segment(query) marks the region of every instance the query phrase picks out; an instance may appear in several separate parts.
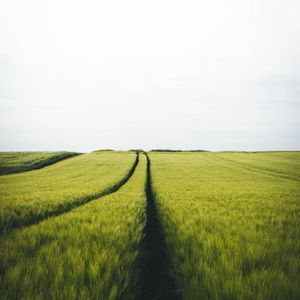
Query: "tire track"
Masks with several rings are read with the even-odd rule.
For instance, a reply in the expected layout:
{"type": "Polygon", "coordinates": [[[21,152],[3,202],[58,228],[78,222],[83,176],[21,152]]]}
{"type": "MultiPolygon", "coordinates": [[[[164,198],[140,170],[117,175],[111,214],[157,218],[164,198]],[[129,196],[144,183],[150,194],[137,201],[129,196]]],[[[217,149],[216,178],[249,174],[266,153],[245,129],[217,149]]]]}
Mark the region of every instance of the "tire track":
{"type": "Polygon", "coordinates": [[[3,226],[0,230],[0,234],[3,235],[8,233],[15,229],[27,227],[38,223],[42,221],[51,217],[55,217],[63,214],[68,212],[73,209],[86,204],[92,201],[102,197],[113,193],[119,190],[132,176],[139,162],[139,153],[136,153],[136,158],[131,168],[126,176],[114,185],[106,190],[98,192],[94,194],[89,195],[75,199],[71,202],[65,204],[59,205],[56,209],[34,216],[30,219],[19,222],[11,223],[7,224],[7,226],[3,226]]]}
{"type": "Polygon", "coordinates": [[[82,153],[69,153],[65,154],[53,156],[48,159],[44,161],[42,161],[34,165],[26,167],[20,167],[20,169],[4,168],[0,168],[0,176],[2,176],[14,174],[18,174],[36,170],[39,170],[49,166],[51,166],[58,163],[59,162],[72,158],[76,156],[82,155],[82,153]]]}
{"type": "Polygon", "coordinates": [[[170,266],[167,254],[164,234],[159,220],[152,188],[151,183],[150,160],[146,153],[147,163],[146,196],[147,196],[146,213],[146,224],[144,230],[144,238],[142,242],[142,256],[140,280],[141,292],[139,299],[146,300],[164,300],[179,299],[174,281],[170,275],[170,266]]]}

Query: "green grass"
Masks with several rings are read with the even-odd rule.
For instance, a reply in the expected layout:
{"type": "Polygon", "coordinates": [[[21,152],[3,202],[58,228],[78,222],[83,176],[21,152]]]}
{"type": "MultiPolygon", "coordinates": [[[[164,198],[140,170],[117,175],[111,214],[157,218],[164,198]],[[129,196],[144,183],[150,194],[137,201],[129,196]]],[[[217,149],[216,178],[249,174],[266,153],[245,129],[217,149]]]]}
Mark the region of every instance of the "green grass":
{"type": "Polygon", "coordinates": [[[300,299],[300,202],[300,183],[299,152],[275,153],[204,153],[150,153],[152,181],[156,198],[159,216],[164,229],[172,268],[172,274],[175,278],[183,299],[300,299]]]}
{"type": "MultiPolygon", "coordinates": [[[[146,200],[145,195],[146,161],[145,156],[141,154],[139,163],[131,179],[116,192],[84,205],[58,217],[48,219],[36,225],[23,229],[17,230],[0,239],[0,263],[1,267],[0,280],[1,299],[135,299],[139,292],[138,281],[139,271],[140,247],[145,220],[145,208],[146,200]]],[[[104,157],[87,156],[95,163],[111,162],[110,169],[120,172],[121,161],[128,168],[128,163],[132,161],[132,155],[103,154],[104,157]]],[[[77,158],[78,162],[84,158],[77,158]]],[[[95,176],[99,179],[103,177],[95,176]]]]}
{"type": "Polygon", "coordinates": [[[62,161],[46,168],[41,169],[19,174],[8,175],[0,177],[0,222],[1,232],[4,232],[14,227],[19,227],[27,224],[31,224],[52,214],[55,214],[92,199],[108,191],[118,184],[130,171],[135,161],[136,157],[135,153],[125,152],[95,152],[97,153],[86,154],[62,161]]]}
{"type": "MultiPolygon", "coordinates": [[[[164,233],[170,264],[169,271],[174,278],[182,299],[300,299],[300,152],[182,152],[167,152],[153,151],[148,154],[151,161],[151,178],[158,215],[164,233]]],[[[136,152],[96,151],[59,162],[46,168],[23,173],[0,176],[0,292],[0,299],[143,299],[140,286],[143,282],[141,258],[145,259],[150,248],[143,242],[147,217],[145,208],[146,158],[141,152],[139,162],[132,175],[136,160],[136,152]],[[115,186],[121,187],[113,193],[103,196],[106,191],[113,191],[115,186]],[[49,217],[54,211],[61,215],[49,217]],[[78,206],[93,199],[90,203],[78,206]],[[122,186],[126,178],[130,179],[122,186]],[[66,213],[65,208],[72,209],[66,213]]]]}
{"type": "Polygon", "coordinates": [[[230,153],[213,153],[211,158],[221,160],[224,164],[228,162],[229,163],[247,170],[254,171],[267,175],[272,175],[276,177],[280,177],[288,179],[300,180],[300,152],[277,152],[265,152],[243,153],[234,152],[230,153]]]}
{"type": "Polygon", "coordinates": [[[14,173],[18,173],[35,169],[37,169],[53,164],[64,159],[79,155],[79,153],[71,152],[0,152],[0,175],[5,175],[14,173]]]}

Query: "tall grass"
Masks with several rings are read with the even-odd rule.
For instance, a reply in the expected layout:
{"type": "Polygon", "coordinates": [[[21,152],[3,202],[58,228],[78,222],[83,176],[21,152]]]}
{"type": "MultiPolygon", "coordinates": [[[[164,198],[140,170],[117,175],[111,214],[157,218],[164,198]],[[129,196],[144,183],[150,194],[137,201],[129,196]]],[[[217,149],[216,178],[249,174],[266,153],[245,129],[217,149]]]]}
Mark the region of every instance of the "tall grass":
{"type": "Polygon", "coordinates": [[[136,154],[128,152],[99,152],[95,153],[81,155],[68,160],[63,161],[43,169],[28,172],[20,174],[9,175],[0,177],[0,227],[2,233],[8,231],[12,228],[30,224],[45,217],[85,202],[98,196],[109,190],[125,178],[132,168],[136,159],[136,154]]]}
{"type": "Polygon", "coordinates": [[[71,152],[0,152],[0,175],[5,175],[14,173],[18,173],[35,169],[38,169],[52,164],[67,158],[69,158],[80,154],[79,153],[71,152]]]}
{"type": "Polygon", "coordinates": [[[180,290],[183,299],[300,299],[300,293],[300,182],[294,179],[300,178],[299,153],[263,154],[252,153],[245,154],[183,153],[150,153],[152,180],[159,214],[164,230],[173,273],[180,290]],[[259,168],[268,170],[268,172],[261,172],[259,168]],[[294,177],[289,179],[281,175],[294,177]]]}
{"type": "Polygon", "coordinates": [[[1,299],[135,299],[139,292],[139,288],[137,285],[139,273],[140,246],[145,222],[145,212],[146,198],[145,194],[146,162],[145,156],[141,154],[139,163],[131,179],[116,192],[84,205],[58,217],[48,219],[36,225],[24,229],[16,230],[10,234],[0,239],[0,263],[1,267],[0,280],[1,299]]]}

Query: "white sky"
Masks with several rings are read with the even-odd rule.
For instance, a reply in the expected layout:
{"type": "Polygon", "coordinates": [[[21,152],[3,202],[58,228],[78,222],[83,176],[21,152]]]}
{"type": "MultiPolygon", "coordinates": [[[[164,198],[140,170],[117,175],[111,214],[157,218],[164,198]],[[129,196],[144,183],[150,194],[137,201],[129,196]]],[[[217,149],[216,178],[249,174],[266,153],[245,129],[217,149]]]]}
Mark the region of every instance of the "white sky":
{"type": "Polygon", "coordinates": [[[101,0],[95,1],[53,0],[49,1],[35,0],[0,0],[0,150],[70,150],[87,151],[103,148],[127,149],[132,148],[153,148],[235,150],[300,149],[300,0],[214,0],[210,1],[188,0],[101,0]]]}

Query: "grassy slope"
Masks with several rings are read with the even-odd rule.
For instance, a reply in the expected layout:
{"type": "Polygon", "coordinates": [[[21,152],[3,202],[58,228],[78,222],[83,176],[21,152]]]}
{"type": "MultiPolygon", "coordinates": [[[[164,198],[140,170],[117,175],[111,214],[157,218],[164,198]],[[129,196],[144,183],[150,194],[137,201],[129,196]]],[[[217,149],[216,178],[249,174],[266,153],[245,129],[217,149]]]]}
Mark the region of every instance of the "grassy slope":
{"type": "Polygon", "coordinates": [[[184,299],[299,299],[300,295],[299,283],[300,257],[300,183],[299,153],[267,153],[239,154],[185,153],[165,154],[151,153],[150,158],[152,163],[151,172],[159,213],[165,231],[174,274],[184,299]],[[261,172],[259,168],[271,170],[271,173],[261,172]],[[255,168],[247,168],[242,164],[246,164],[255,168]],[[293,178],[287,180],[282,175],[293,178]]]}
{"type": "Polygon", "coordinates": [[[14,173],[18,173],[35,169],[38,169],[55,163],[64,159],[78,155],[80,153],[70,152],[0,152],[0,175],[5,175],[14,173]]]}
{"type": "Polygon", "coordinates": [[[139,250],[145,219],[145,208],[146,200],[145,192],[146,160],[144,155],[140,155],[140,161],[133,175],[127,183],[117,192],[87,204],[61,216],[49,219],[28,228],[17,230],[1,239],[0,262],[1,267],[0,288],[2,294],[1,299],[134,299],[140,289],[136,286],[139,269],[139,250]]]}
{"type": "Polygon", "coordinates": [[[122,152],[102,152],[82,155],[58,163],[47,168],[24,173],[4,176],[0,176],[0,226],[2,232],[8,230],[12,227],[18,227],[27,224],[31,224],[34,220],[38,220],[50,214],[54,211],[64,210],[68,205],[79,204],[85,201],[88,197],[97,195],[110,189],[123,179],[128,174],[134,163],[136,156],[134,153],[122,152]]]}

